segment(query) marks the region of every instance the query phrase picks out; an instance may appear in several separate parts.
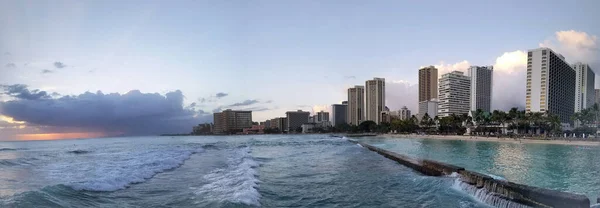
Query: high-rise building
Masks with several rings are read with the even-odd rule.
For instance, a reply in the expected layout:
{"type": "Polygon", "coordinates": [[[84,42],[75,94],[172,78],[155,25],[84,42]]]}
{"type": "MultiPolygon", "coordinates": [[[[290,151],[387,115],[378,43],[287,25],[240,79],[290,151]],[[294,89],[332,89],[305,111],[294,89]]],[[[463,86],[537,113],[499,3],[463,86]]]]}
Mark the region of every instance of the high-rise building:
{"type": "Polygon", "coordinates": [[[389,111],[381,111],[380,113],[381,123],[391,123],[392,117],[391,112],[389,111]]]}
{"type": "Polygon", "coordinates": [[[428,66],[430,67],[425,67],[420,69],[419,72],[419,102],[426,101],[433,99],[437,99],[438,97],[438,69],[433,66],[428,66]]]}
{"type": "Polygon", "coordinates": [[[575,70],[576,74],[575,100],[575,112],[579,112],[584,109],[591,107],[595,102],[595,88],[594,90],[595,84],[595,74],[588,64],[577,63],[572,65],[572,68],[575,70]]]}
{"type": "Polygon", "coordinates": [[[407,120],[411,118],[411,111],[405,106],[403,106],[399,112],[399,116],[401,120],[407,120]]]}
{"type": "Polygon", "coordinates": [[[595,103],[599,104],[600,106],[600,89],[595,89],[595,103]]]}
{"type": "Polygon", "coordinates": [[[252,127],[252,111],[235,111],[228,109],[218,113],[214,113],[214,130],[213,128],[215,134],[230,134],[239,132],[243,131],[244,128],[248,128],[252,127]]]}
{"type": "Polygon", "coordinates": [[[491,112],[491,103],[493,80],[493,66],[471,66],[468,70],[468,75],[471,79],[470,90],[470,110],[474,111],[481,108],[484,112],[491,112]]]}
{"type": "Polygon", "coordinates": [[[298,128],[303,124],[308,123],[310,114],[310,112],[299,110],[297,111],[290,111],[286,112],[287,126],[287,130],[288,132],[292,132],[297,131],[298,128]]]}
{"type": "Polygon", "coordinates": [[[366,115],[365,120],[370,120],[376,122],[378,125],[381,121],[381,111],[385,110],[385,78],[375,78],[372,80],[367,80],[365,84],[366,94],[365,101],[366,99],[366,115]]]}
{"type": "Polygon", "coordinates": [[[279,131],[283,131],[287,130],[287,118],[283,117],[279,117],[270,120],[270,128],[275,128],[281,130],[279,131]]]}
{"type": "Polygon", "coordinates": [[[358,125],[361,123],[360,122],[364,121],[364,90],[365,90],[364,86],[356,86],[348,89],[348,96],[347,117],[346,115],[348,124],[353,125],[358,125]]]}
{"type": "Polygon", "coordinates": [[[449,116],[452,114],[458,115],[467,114],[470,108],[470,96],[471,82],[470,77],[464,75],[464,73],[459,71],[452,71],[454,72],[447,73],[443,75],[439,82],[438,117],[444,117],[449,116]]]}
{"type": "Polygon", "coordinates": [[[437,99],[433,99],[428,101],[423,101],[419,103],[419,113],[417,117],[419,119],[421,119],[425,114],[426,113],[432,118],[438,115],[438,103],[437,99]]]}
{"type": "Polygon", "coordinates": [[[576,73],[570,65],[565,60],[563,56],[548,48],[539,48],[528,51],[526,95],[526,112],[546,112],[558,116],[562,124],[571,123],[570,117],[574,114],[576,77],[576,73]]]}
{"type": "Polygon", "coordinates": [[[317,113],[316,118],[317,116],[316,122],[330,121],[329,120],[329,112],[322,111],[318,112],[317,113]]]}
{"type": "Polygon", "coordinates": [[[347,113],[347,101],[345,101],[341,103],[343,104],[334,104],[331,106],[332,112],[332,125],[335,126],[343,123],[347,123],[346,115],[347,113]]]}

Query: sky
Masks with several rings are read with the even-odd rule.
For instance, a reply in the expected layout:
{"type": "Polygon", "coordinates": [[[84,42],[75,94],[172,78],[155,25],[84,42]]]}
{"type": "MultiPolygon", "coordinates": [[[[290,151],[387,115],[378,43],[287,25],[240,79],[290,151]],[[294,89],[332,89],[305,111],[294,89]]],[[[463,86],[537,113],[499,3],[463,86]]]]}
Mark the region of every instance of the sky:
{"type": "Polygon", "coordinates": [[[599,73],[600,1],[369,1],[136,1],[86,1],[0,0],[0,140],[49,139],[190,132],[193,125],[212,121],[212,113],[225,109],[252,110],[254,122],[282,116],[289,110],[328,111],[331,105],[346,100],[346,89],[355,85],[364,85],[366,80],[378,77],[386,78],[386,105],[393,111],[404,106],[417,113],[418,69],[432,64],[440,69],[439,75],[454,70],[464,71],[471,65],[494,65],[493,109],[524,108],[526,51],[530,49],[548,47],[565,56],[568,62],[586,62],[599,73]]]}

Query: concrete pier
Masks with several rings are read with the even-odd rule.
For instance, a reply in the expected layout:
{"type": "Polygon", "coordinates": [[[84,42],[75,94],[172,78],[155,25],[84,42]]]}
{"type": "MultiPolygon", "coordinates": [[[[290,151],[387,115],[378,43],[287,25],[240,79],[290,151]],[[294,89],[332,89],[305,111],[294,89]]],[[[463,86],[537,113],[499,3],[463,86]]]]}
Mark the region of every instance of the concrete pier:
{"type": "Polygon", "coordinates": [[[432,176],[438,176],[449,175],[453,173],[458,173],[461,181],[474,186],[479,189],[483,189],[496,194],[496,196],[524,205],[535,207],[554,207],[577,208],[590,208],[590,201],[588,197],[584,195],[558,191],[519,184],[507,181],[499,180],[493,178],[487,175],[468,170],[464,168],[444,163],[431,160],[426,160],[414,158],[386,150],[354,140],[348,140],[362,146],[383,156],[415,170],[425,175],[432,176]]]}

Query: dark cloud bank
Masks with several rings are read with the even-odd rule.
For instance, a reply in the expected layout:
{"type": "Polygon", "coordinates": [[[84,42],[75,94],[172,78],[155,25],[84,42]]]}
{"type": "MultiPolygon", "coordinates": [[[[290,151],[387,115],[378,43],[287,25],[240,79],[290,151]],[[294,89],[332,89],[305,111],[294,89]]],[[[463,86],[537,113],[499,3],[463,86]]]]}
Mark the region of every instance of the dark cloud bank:
{"type": "Polygon", "coordinates": [[[99,91],[95,93],[88,92],[74,96],[65,96],[53,98],[48,92],[37,90],[29,90],[26,85],[1,85],[2,93],[16,99],[9,101],[0,102],[0,114],[12,117],[16,120],[26,122],[30,125],[36,125],[44,127],[70,127],[90,131],[115,132],[123,133],[127,135],[146,135],[168,133],[177,133],[190,132],[192,127],[200,123],[212,121],[212,115],[199,110],[195,110],[193,106],[183,106],[184,94],[179,90],[167,93],[163,95],[156,93],[143,93],[138,90],[133,90],[124,94],[115,93],[105,94],[99,91]]]}

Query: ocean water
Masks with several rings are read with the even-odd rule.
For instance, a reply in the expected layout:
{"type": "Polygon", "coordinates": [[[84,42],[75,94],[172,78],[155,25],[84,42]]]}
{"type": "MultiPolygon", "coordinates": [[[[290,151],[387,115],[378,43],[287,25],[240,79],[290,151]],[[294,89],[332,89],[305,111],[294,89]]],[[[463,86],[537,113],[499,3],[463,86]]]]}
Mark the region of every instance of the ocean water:
{"type": "MultiPolygon", "coordinates": [[[[467,187],[462,187],[454,177],[434,177],[422,176],[414,171],[344,139],[330,137],[326,135],[262,135],[258,136],[170,137],[139,137],[17,142],[0,142],[0,207],[491,207],[482,202],[489,196],[477,197],[477,193],[467,187]]],[[[536,147],[505,147],[501,144],[490,143],[474,144],[452,143],[436,140],[385,140],[377,138],[362,140],[403,153],[443,160],[487,171],[492,174],[512,180],[518,180],[563,190],[596,194],[598,189],[597,178],[586,182],[580,180],[598,175],[598,161],[587,162],[598,158],[597,149],[586,147],[587,153],[568,153],[570,157],[579,156],[578,161],[561,155],[562,148],[577,148],[568,146],[536,147]],[[581,169],[564,170],[561,165],[581,169]],[[540,170],[522,170],[532,166],[540,170]],[[544,169],[559,170],[550,174],[544,169]],[[517,166],[525,162],[530,166],[517,166]]]]}
{"type": "Polygon", "coordinates": [[[371,137],[360,139],[361,141],[381,148],[415,157],[436,160],[456,165],[485,174],[498,179],[505,179],[513,182],[551,189],[587,195],[593,205],[600,194],[600,146],[588,146],[545,144],[518,144],[498,142],[442,140],[428,139],[412,139],[371,137]]]}

